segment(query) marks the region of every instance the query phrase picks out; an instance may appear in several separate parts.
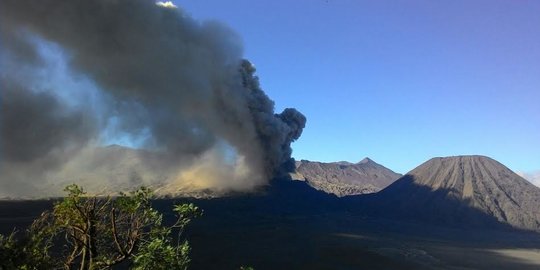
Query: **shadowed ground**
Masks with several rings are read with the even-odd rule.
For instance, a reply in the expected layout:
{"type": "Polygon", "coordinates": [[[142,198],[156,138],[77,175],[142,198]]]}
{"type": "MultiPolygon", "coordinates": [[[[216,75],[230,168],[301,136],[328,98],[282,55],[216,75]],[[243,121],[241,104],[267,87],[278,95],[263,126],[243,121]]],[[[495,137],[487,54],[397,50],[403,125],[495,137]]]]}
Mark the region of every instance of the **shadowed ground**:
{"type": "MultiPolygon", "coordinates": [[[[258,269],[538,269],[540,265],[540,237],[535,233],[509,230],[503,226],[488,230],[476,227],[449,228],[392,218],[374,217],[350,207],[351,202],[309,188],[305,183],[277,181],[262,194],[205,200],[194,200],[205,212],[204,216],[190,226],[188,236],[193,248],[193,260],[191,269],[237,269],[242,265],[250,265],[258,269]]],[[[0,202],[0,228],[3,233],[10,232],[14,225],[25,226],[43,210],[51,206],[51,201],[15,202],[0,202]]],[[[155,207],[165,212],[168,218],[172,217],[170,210],[173,203],[186,200],[155,200],[155,207]]]]}

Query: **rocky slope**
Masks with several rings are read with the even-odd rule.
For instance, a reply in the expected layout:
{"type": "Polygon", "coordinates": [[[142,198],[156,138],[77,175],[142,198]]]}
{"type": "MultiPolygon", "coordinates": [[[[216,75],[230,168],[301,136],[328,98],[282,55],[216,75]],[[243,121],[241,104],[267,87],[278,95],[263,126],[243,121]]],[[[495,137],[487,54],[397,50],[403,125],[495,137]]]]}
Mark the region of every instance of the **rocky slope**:
{"type": "Polygon", "coordinates": [[[306,160],[298,161],[296,165],[296,173],[291,175],[294,180],[299,180],[304,181],[316,189],[331,193],[341,197],[351,195],[365,194],[377,192],[389,185],[401,176],[387,168],[375,162],[368,158],[366,158],[357,163],[342,162],[326,163],[308,161],[306,160]]]}
{"type": "Polygon", "coordinates": [[[510,225],[515,228],[534,230],[540,230],[540,189],[495,160],[482,156],[455,156],[457,157],[434,158],[422,164],[374,196],[374,203],[384,211],[392,212],[405,216],[435,220],[446,223],[483,224],[487,222],[496,222],[510,225]]]}

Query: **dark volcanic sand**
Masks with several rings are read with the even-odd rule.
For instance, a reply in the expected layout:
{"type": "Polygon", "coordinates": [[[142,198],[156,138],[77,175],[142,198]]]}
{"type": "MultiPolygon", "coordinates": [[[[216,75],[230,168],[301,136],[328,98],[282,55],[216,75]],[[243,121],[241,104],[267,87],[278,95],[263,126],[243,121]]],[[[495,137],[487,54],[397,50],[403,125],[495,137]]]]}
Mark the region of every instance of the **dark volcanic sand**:
{"type": "MultiPolygon", "coordinates": [[[[454,229],[380,218],[369,218],[358,212],[350,210],[343,210],[342,200],[308,188],[303,182],[288,183],[278,182],[264,195],[258,195],[194,201],[205,210],[205,215],[191,225],[188,236],[193,248],[193,260],[191,269],[237,269],[242,265],[250,265],[259,269],[540,269],[540,238],[538,234],[514,231],[494,231],[478,229],[454,229]]],[[[10,232],[13,225],[25,226],[44,209],[51,207],[51,201],[31,202],[0,202],[0,228],[4,234],[10,232]]],[[[154,202],[156,208],[167,212],[168,219],[172,203],[179,200],[158,200],[154,202]]]]}

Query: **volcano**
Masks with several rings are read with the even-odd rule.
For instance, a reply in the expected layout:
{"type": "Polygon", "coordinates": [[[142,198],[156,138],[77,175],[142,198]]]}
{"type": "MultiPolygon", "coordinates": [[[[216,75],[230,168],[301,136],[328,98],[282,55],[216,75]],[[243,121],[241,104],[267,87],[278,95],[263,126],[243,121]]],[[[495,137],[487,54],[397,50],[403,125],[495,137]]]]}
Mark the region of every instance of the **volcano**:
{"type": "Polygon", "coordinates": [[[515,228],[540,231],[540,189],[515,173],[502,164],[488,157],[482,156],[456,156],[433,158],[414,169],[371,198],[378,209],[391,214],[421,219],[428,219],[446,223],[477,224],[484,226],[488,221],[508,225],[515,228]]]}
{"type": "Polygon", "coordinates": [[[326,163],[303,160],[296,163],[296,172],[290,176],[295,180],[299,180],[304,181],[313,188],[335,195],[339,197],[353,195],[374,193],[379,191],[386,187],[402,176],[366,157],[358,163],[352,163],[343,161],[339,162],[326,163]]]}

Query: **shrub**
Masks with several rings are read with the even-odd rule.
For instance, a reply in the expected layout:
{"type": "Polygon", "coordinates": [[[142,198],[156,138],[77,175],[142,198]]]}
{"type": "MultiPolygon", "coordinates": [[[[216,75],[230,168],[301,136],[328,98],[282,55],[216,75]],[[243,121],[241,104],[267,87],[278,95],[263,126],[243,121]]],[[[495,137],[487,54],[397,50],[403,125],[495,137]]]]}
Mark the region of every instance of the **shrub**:
{"type": "Polygon", "coordinates": [[[193,204],[175,205],[173,209],[177,219],[172,226],[163,225],[163,215],[151,206],[152,191],[143,187],[127,194],[122,193],[116,197],[104,197],[88,196],[81,187],[73,184],[65,188],[67,196],[56,204],[52,211],[47,211],[35,220],[24,236],[17,240],[13,234],[0,237],[0,269],[45,269],[56,268],[88,270],[93,269],[109,269],[117,264],[136,269],[188,269],[190,248],[188,241],[181,236],[185,228],[193,218],[200,216],[203,212],[193,204]],[[172,236],[174,232],[178,233],[176,242],[172,236]]]}

